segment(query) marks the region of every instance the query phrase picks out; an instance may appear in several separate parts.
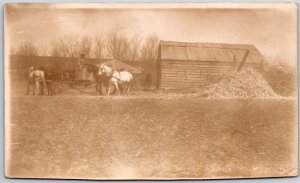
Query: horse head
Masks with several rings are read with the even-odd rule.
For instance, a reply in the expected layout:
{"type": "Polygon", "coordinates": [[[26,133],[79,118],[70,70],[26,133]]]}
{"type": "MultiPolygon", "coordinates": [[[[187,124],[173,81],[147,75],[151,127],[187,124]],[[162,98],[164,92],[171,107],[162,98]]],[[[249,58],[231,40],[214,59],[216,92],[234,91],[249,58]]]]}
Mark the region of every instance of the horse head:
{"type": "Polygon", "coordinates": [[[83,65],[87,68],[87,72],[90,73],[92,72],[92,65],[90,64],[85,64],[83,65]]]}
{"type": "Polygon", "coordinates": [[[105,64],[101,64],[99,70],[99,74],[101,75],[102,74],[111,75],[112,73],[112,71],[110,67],[109,67],[105,64]]]}
{"type": "Polygon", "coordinates": [[[106,70],[104,69],[108,66],[105,64],[101,64],[100,67],[99,67],[101,72],[104,71],[106,70]]]}

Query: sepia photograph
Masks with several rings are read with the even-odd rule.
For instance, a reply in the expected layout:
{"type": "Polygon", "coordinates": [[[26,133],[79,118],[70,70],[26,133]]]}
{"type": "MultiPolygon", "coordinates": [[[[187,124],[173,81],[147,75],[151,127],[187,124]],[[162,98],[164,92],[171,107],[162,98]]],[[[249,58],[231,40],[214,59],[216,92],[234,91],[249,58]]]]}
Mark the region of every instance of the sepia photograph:
{"type": "Polygon", "coordinates": [[[11,178],[126,180],[236,179],[247,178],[289,177],[298,176],[298,129],[297,10],[297,3],[6,3],[4,7],[5,141],[5,177],[11,178]]]}

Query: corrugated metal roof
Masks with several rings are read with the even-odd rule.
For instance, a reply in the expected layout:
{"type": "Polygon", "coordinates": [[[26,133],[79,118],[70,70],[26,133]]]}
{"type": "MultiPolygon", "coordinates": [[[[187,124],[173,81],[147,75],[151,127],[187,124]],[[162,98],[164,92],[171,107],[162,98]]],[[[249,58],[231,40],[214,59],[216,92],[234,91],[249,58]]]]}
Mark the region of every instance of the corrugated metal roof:
{"type": "Polygon", "coordinates": [[[265,60],[263,56],[257,49],[254,45],[233,44],[221,43],[193,43],[183,42],[165,41],[161,41],[160,44],[161,51],[160,58],[162,60],[175,60],[198,61],[211,61],[234,62],[240,62],[245,54],[246,50],[249,50],[250,52],[247,58],[246,63],[261,63],[265,60]]]}
{"type": "Polygon", "coordinates": [[[120,61],[121,60],[114,59],[110,59],[112,60],[109,60],[101,63],[106,63],[107,65],[112,67],[117,70],[122,69],[124,69],[133,73],[139,74],[142,73],[143,69],[141,68],[134,67],[130,65],[120,61]]]}

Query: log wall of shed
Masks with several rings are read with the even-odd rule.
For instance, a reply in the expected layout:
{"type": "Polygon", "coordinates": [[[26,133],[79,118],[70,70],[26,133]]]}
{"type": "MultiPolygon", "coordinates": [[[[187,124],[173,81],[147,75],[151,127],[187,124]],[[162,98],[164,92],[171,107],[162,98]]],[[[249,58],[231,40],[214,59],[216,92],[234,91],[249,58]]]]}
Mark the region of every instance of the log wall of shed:
{"type": "Polygon", "coordinates": [[[174,89],[185,88],[198,88],[211,83],[221,75],[224,73],[227,73],[235,69],[236,69],[237,63],[227,62],[211,62],[189,61],[180,61],[168,60],[164,60],[160,62],[160,70],[159,68],[160,76],[160,88],[170,88],[174,89]]]}

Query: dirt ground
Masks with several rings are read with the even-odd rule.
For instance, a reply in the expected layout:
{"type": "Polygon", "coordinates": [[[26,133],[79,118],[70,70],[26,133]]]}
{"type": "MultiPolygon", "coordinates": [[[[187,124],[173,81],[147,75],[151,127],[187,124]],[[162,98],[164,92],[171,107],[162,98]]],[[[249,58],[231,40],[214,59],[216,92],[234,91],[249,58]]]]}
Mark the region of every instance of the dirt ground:
{"type": "Polygon", "coordinates": [[[270,177],[274,176],[297,175],[297,135],[296,100],[223,100],[201,99],[168,99],[117,97],[106,98],[75,96],[61,96],[45,97],[19,96],[11,99],[11,123],[5,128],[10,128],[11,140],[10,154],[7,175],[12,177],[87,178],[99,179],[120,178],[146,178],[150,179],[165,178],[213,178],[266,176],[270,177]]]}

